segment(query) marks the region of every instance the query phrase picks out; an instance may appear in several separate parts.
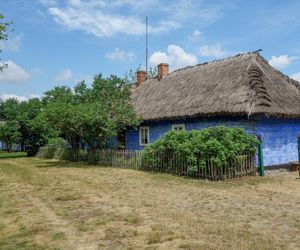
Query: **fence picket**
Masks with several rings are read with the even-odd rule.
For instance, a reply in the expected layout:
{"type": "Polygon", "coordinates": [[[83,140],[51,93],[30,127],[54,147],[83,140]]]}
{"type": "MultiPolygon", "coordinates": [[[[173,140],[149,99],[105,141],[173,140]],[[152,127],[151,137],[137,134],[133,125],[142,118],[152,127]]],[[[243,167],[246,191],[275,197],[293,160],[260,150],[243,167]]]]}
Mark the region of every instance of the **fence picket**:
{"type": "MultiPolygon", "coordinates": [[[[155,154],[155,161],[150,161],[143,157],[143,151],[135,150],[128,150],[124,149],[120,150],[107,149],[93,150],[81,150],[75,153],[70,149],[43,147],[41,147],[37,155],[38,157],[60,159],[68,157],[73,154],[75,160],[86,161],[90,163],[106,166],[139,169],[147,171],[152,171],[169,173],[174,175],[191,177],[200,179],[219,180],[229,179],[249,175],[255,175],[257,172],[255,155],[248,153],[229,159],[221,166],[217,166],[212,158],[206,158],[204,167],[200,160],[201,153],[196,154],[196,161],[188,159],[185,155],[181,154],[170,153],[164,154],[161,152],[155,154]]],[[[69,158],[64,160],[71,160],[69,158]]]]}

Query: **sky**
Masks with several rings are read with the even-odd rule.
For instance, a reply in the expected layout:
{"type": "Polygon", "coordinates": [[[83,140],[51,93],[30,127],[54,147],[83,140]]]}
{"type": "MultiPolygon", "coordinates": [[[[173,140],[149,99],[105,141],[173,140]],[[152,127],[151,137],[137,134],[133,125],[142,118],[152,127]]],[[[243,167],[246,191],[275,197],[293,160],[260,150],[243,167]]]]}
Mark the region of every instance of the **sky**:
{"type": "Polygon", "coordinates": [[[84,80],[90,85],[95,74],[101,73],[105,76],[114,75],[123,77],[126,72],[145,67],[145,17],[148,16],[149,42],[148,40],[149,53],[148,64],[153,67],[162,62],[169,63],[172,70],[234,55],[240,53],[262,49],[261,55],[265,57],[272,66],[300,82],[300,0],[283,1],[267,0],[238,1],[204,0],[106,0],[0,0],[0,13],[5,14],[5,21],[14,21],[9,29],[7,41],[0,41],[0,57],[9,67],[0,74],[0,98],[5,99],[13,97],[23,100],[34,97],[42,97],[44,92],[56,86],[73,86],[79,81],[84,80]]]}

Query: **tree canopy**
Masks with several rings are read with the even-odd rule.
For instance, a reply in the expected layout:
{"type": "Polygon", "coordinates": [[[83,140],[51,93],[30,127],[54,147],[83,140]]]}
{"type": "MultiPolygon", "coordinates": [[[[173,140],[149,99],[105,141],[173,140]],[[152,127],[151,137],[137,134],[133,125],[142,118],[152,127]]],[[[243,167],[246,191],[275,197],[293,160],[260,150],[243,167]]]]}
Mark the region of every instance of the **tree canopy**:
{"type": "Polygon", "coordinates": [[[115,76],[111,76],[106,78],[99,74],[94,77],[93,84],[89,88],[84,81],[78,83],[73,90],[67,86],[57,87],[45,93],[43,100],[45,107],[42,113],[46,121],[54,128],[59,131],[62,136],[64,136],[74,150],[78,150],[81,142],[85,144],[92,150],[106,147],[110,139],[111,139],[128,126],[133,127],[139,125],[139,119],[137,118],[133,108],[130,103],[130,92],[125,81],[115,76]]]}
{"type": "Polygon", "coordinates": [[[9,99],[5,101],[0,101],[0,140],[5,141],[8,151],[12,150],[12,146],[15,142],[21,145],[22,150],[26,150],[29,156],[34,155],[37,151],[39,147],[45,145],[50,132],[49,126],[45,122],[40,115],[43,104],[39,99],[35,98],[27,101],[19,102],[15,99],[9,99]]]}

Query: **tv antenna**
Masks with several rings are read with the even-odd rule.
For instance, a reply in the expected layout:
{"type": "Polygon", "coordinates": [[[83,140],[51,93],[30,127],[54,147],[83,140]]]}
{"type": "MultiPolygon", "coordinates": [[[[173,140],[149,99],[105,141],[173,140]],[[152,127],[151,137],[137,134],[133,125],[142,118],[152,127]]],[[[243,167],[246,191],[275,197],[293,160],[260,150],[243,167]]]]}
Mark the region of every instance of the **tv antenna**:
{"type": "Polygon", "coordinates": [[[148,74],[148,18],[146,15],[146,52],[145,50],[146,54],[146,77],[148,74]]]}

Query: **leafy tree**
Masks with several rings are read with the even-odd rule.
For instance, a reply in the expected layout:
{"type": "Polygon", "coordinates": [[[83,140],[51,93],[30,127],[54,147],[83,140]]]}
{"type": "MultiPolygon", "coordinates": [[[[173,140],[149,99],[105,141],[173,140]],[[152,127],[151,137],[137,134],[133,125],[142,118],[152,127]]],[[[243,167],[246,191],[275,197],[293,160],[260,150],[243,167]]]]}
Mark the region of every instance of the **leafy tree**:
{"type": "Polygon", "coordinates": [[[0,139],[5,142],[7,149],[8,153],[12,151],[12,145],[15,143],[19,143],[21,138],[21,135],[19,131],[18,125],[16,121],[5,121],[7,122],[2,122],[2,124],[0,126],[0,139]]]}
{"type": "Polygon", "coordinates": [[[154,68],[150,67],[148,73],[148,78],[152,78],[157,76],[157,69],[155,66],[154,68]]]}
{"type": "Polygon", "coordinates": [[[19,131],[19,126],[17,121],[16,120],[17,114],[18,116],[18,105],[19,105],[16,99],[9,99],[5,101],[1,100],[0,105],[0,140],[4,141],[6,143],[7,149],[9,152],[13,149],[12,148],[13,143],[19,143],[21,139],[21,135],[19,131]]]}
{"type": "Polygon", "coordinates": [[[46,106],[43,114],[46,120],[65,137],[73,149],[76,157],[82,141],[88,145],[90,151],[105,147],[110,139],[115,136],[127,126],[138,126],[139,120],[135,114],[134,110],[130,103],[130,91],[125,81],[115,76],[105,78],[100,74],[95,76],[92,86],[88,88],[84,81],[79,83],[75,86],[74,91],[67,87],[57,87],[45,93],[43,100],[46,106]]]}
{"type": "Polygon", "coordinates": [[[43,100],[45,107],[42,113],[42,116],[47,123],[54,129],[58,130],[61,135],[66,139],[74,150],[74,151],[78,151],[80,147],[80,141],[82,137],[82,131],[79,125],[78,121],[80,117],[80,113],[78,113],[76,102],[79,102],[70,88],[66,86],[61,87],[56,87],[53,89],[44,93],[44,97],[43,100]]]}
{"type": "Polygon", "coordinates": [[[130,91],[125,82],[116,76],[111,76],[108,78],[103,78],[102,75],[96,75],[92,87],[91,94],[91,101],[87,106],[94,105],[90,118],[93,118],[87,124],[88,126],[92,125],[93,129],[91,128],[91,133],[85,133],[89,140],[86,138],[87,144],[92,144],[92,135],[96,140],[96,148],[104,147],[109,139],[117,135],[117,133],[129,126],[136,126],[139,124],[139,120],[136,116],[135,112],[130,102],[130,91]],[[97,119],[94,118],[96,115],[97,119]]]}
{"type": "MultiPolygon", "coordinates": [[[[5,101],[1,101],[0,106],[0,120],[4,121],[3,124],[14,124],[13,129],[18,131],[18,141],[21,145],[21,149],[27,151],[27,155],[31,156],[35,155],[39,147],[45,145],[45,144],[50,133],[51,132],[47,123],[43,120],[41,116],[41,112],[43,104],[39,99],[35,98],[36,99],[30,99],[29,101],[19,102],[15,99],[9,99],[5,101]]],[[[15,136],[11,136],[11,138],[16,138],[15,136]]],[[[16,143],[15,139],[12,143],[16,143]]],[[[6,135],[5,138],[9,138],[6,135]]],[[[12,133],[8,131],[11,135],[12,133]]]]}
{"type": "Polygon", "coordinates": [[[19,103],[17,99],[11,98],[5,101],[1,101],[0,104],[0,120],[15,120],[18,115],[20,111],[19,108],[19,103]]]}
{"type": "Polygon", "coordinates": [[[34,98],[29,100],[25,102],[21,102],[19,105],[19,112],[16,118],[18,122],[19,126],[19,130],[21,134],[21,143],[22,149],[26,149],[28,156],[34,156],[37,152],[40,146],[44,146],[47,142],[48,137],[54,132],[51,131],[49,126],[43,118],[42,120],[41,112],[43,108],[43,104],[38,98],[34,98]]]}
{"type": "Polygon", "coordinates": [[[49,137],[54,135],[53,134],[53,130],[52,132],[49,128],[49,125],[42,119],[40,115],[39,115],[33,119],[28,125],[29,136],[26,138],[25,143],[25,147],[27,152],[27,156],[34,156],[38,153],[39,148],[46,145],[49,137]]]}
{"type": "MultiPolygon", "coordinates": [[[[4,15],[0,13],[0,41],[3,40],[7,40],[7,30],[8,26],[13,22],[3,22],[2,19],[4,19],[4,15]]],[[[0,71],[1,71],[8,65],[0,65],[0,71]]],[[[1,62],[1,57],[0,60],[1,62]]],[[[0,51],[1,53],[1,49],[0,51]]]]}
{"type": "Polygon", "coordinates": [[[47,147],[63,148],[67,148],[68,146],[68,144],[66,140],[60,137],[52,137],[54,138],[49,138],[47,145],[47,147]]]}

